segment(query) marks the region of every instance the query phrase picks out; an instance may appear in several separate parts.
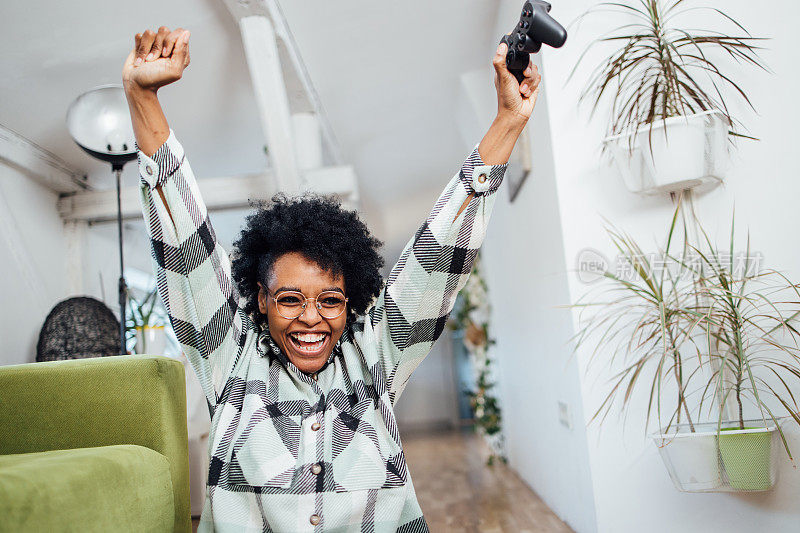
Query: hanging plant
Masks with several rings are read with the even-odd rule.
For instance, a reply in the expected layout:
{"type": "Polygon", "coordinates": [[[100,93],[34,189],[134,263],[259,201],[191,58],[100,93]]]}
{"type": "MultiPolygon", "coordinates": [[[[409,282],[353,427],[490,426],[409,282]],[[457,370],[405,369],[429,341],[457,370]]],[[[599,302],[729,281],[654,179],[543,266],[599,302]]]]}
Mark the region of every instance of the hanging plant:
{"type": "Polygon", "coordinates": [[[495,341],[489,336],[489,324],[490,310],[487,285],[481,274],[480,267],[480,259],[476,258],[473,269],[466,285],[459,295],[457,304],[450,323],[451,329],[464,331],[464,344],[469,354],[475,374],[475,384],[473,389],[466,391],[475,417],[475,430],[485,437],[492,451],[486,463],[492,465],[497,459],[506,462],[502,432],[502,417],[499,402],[492,390],[496,384],[491,382],[492,364],[488,351],[495,341]]]}
{"type": "Polygon", "coordinates": [[[590,101],[593,115],[605,100],[609,106],[607,136],[603,141],[603,153],[609,153],[626,187],[633,192],[646,195],[672,193],[699,187],[708,190],[723,182],[731,165],[731,136],[755,138],[744,134],[742,121],[735,117],[731,105],[735,99],[755,109],[737,76],[749,66],[768,71],[758,54],[762,38],[753,37],[741,24],[719,9],[699,6],[686,7],[697,3],[690,0],[621,0],[617,2],[602,2],[582,16],[597,12],[610,13],[626,22],[591,42],[575,64],[570,79],[591,49],[606,47],[610,50],[591,73],[580,97],[581,102],[590,101]],[[714,29],[696,29],[698,15],[709,14],[708,20],[716,23],[714,29]]]}
{"type": "Polygon", "coordinates": [[[795,462],[781,425],[792,421],[800,426],[800,410],[795,393],[800,383],[800,287],[778,271],[761,267],[759,254],[752,254],[748,237],[746,251],[734,251],[734,221],[731,222],[730,242],[723,248],[716,247],[692,213],[684,218],[680,201],[671,220],[664,246],[656,253],[647,253],[629,235],[612,227],[607,230],[619,254],[617,269],[604,271],[602,282],[576,302],[582,327],[574,337],[576,351],[581,346],[589,350],[588,368],[601,363],[611,371],[608,392],[591,418],[601,424],[612,410],[624,414],[632,407],[642,412],[645,431],[651,422],[657,422],[658,432],[652,435],[678,489],[689,492],[770,490],[777,480],[777,450],[781,441],[790,461],[795,462]],[[686,223],[696,226],[699,237],[692,239],[686,223]],[[679,236],[684,243],[676,245],[679,236]]]}
{"type": "Polygon", "coordinates": [[[686,7],[687,0],[624,0],[619,2],[604,2],[586,12],[583,16],[596,12],[610,12],[616,15],[632,16],[632,20],[590,43],[573,68],[572,76],[590,49],[602,43],[617,45],[613,52],[594,69],[581,96],[581,101],[591,100],[593,114],[605,97],[611,100],[611,115],[608,129],[610,135],[636,131],[642,127],[673,117],[715,110],[722,113],[730,126],[730,134],[752,138],[739,132],[742,123],[732,116],[725,93],[730,90],[753,109],[750,99],[731,73],[715,56],[720,56],[767,71],[757,52],[761,48],[756,44],[766,39],[754,37],[739,23],[720,9],[707,7],[686,7]],[[703,11],[717,15],[723,24],[727,23],[734,32],[730,35],[714,30],[700,30],[678,27],[675,21],[688,14],[683,20],[695,21],[698,13],[703,11]]]}

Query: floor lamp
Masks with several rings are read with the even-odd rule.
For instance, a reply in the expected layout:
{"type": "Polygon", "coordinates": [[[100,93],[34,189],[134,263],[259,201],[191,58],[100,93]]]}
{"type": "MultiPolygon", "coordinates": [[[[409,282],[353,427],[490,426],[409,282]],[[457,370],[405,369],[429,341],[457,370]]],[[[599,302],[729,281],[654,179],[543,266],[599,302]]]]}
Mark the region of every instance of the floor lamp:
{"type": "Polygon", "coordinates": [[[126,313],[127,289],[124,276],[121,198],[121,177],[123,166],[129,161],[136,159],[135,139],[126,98],[121,85],[104,85],[89,90],[77,97],[69,107],[66,120],[69,133],[78,146],[94,158],[110,163],[116,176],[117,206],[117,216],[120,275],[118,286],[120,311],[120,354],[126,354],[126,313]]]}

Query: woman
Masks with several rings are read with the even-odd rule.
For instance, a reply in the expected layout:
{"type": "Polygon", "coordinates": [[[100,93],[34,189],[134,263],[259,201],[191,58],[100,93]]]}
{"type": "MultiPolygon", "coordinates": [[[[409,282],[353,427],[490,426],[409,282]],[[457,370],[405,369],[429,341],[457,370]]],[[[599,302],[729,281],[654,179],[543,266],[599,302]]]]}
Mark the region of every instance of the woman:
{"type": "Polygon", "coordinates": [[[151,243],[158,288],[177,336],[205,391],[212,417],[209,445],[210,467],[200,531],[428,531],[405,461],[393,409],[408,379],[442,331],[457,294],[464,285],[482,241],[507,159],[535,104],[540,79],[535,66],[529,67],[521,86],[505,67],[505,44],[494,55],[499,112],[490,129],[445,188],[430,214],[406,247],[383,287],[379,274],[378,243],[353,213],[342,210],[336,202],[317,197],[277,198],[251,215],[236,244],[233,263],[218,243],[183,148],[168,125],[157,98],[157,89],[179,79],[189,62],[188,30],[163,28],[138,34],[122,71],[138,146],[142,205],[151,243]]]}

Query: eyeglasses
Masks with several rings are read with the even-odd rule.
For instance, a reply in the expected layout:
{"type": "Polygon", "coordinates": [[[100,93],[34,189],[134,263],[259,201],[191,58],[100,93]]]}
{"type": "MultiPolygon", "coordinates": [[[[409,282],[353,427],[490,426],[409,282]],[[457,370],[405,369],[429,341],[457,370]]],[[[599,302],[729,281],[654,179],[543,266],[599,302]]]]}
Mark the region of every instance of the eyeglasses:
{"type": "Polygon", "coordinates": [[[313,300],[320,316],[327,319],[333,319],[339,317],[345,310],[348,299],[343,294],[333,291],[326,291],[321,293],[315,298],[308,298],[300,292],[292,291],[284,291],[271,298],[275,303],[278,313],[283,317],[287,319],[294,319],[300,317],[305,310],[309,300],[313,300]]]}

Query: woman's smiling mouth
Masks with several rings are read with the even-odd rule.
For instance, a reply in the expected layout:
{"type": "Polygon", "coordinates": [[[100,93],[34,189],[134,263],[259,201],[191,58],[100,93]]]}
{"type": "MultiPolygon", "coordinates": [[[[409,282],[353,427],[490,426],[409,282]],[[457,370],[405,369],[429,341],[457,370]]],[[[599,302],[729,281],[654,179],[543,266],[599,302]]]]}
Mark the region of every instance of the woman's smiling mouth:
{"type": "Polygon", "coordinates": [[[302,356],[309,357],[316,357],[322,354],[327,346],[330,335],[326,332],[293,332],[288,334],[290,344],[296,353],[302,356]]]}

